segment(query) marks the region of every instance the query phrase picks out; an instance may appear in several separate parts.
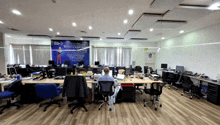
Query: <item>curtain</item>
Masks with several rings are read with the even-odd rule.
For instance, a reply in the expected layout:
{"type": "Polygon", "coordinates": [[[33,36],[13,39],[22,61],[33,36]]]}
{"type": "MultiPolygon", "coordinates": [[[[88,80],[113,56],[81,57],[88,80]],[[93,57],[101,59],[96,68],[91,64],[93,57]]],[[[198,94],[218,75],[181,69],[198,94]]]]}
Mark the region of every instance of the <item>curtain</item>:
{"type": "Polygon", "coordinates": [[[93,64],[95,61],[99,61],[100,63],[100,65],[117,66],[130,66],[131,64],[132,57],[131,56],[131,48],[126,48],[116,47],[112,48],[108,47],[104,48],[103,46],[103,48],[99,47],[94,47],[93,50],[93,64]]]}
{"type": "Polygon", "coordinates": [[[14,63],[16,64],[20,64],[24,65],[24,56],[23,45],[12,45],[13,49],[13,57],[15,58],[12,58],[14,63]]]}
{"type": "Polygon", "coordinates": [[[48,60],[50,60],[50,46],[46,45],[32,45],[31,48],[32,48],[32,52],[33,64],[36,65],[46,65],[48,64],[48,60]]]}
{"type": "Polygon", "coordinates": [[[24,52],[25,56],[25,62],[26,64],[30,64],[30,52],[29,45],[25,45],[24,48],[24,50],[25,54],[24,52]]]}

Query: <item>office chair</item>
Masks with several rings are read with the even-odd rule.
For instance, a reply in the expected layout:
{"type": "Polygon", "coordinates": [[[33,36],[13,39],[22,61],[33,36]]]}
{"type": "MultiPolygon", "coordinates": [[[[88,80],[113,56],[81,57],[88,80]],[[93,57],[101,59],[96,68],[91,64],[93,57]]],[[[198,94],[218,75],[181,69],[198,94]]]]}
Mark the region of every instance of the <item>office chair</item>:
{"type": "Polygon", "coordinates": [[[0,99],[9,98],[9,100],[8,100],[6,105],[0,106],[0,108],[3,108],[0,110],[0,114],[2,114],[2,112],[6,109],[11,107],[12,106],[16,106],[18,110],[20,107],[19,103],[18,105],[19,102],[11,103],[11,102],[10,98],[14,99],[14,96],[17,96],[21,93],[22,89],[22,84],[21,80],[17,80],[13,82],[9,85],[8,91],[4,91],[0,93],[0,99]]]}
{"type": "Polygon", "coordinates": [[[157,70],[154,71],[152,67],[149,67],[150,73],[151,74],[157,74],[157,70]]]}
{"type": "Polygon", "coordinates": [[[40,107],[44,105],[46,105],[46,106],[43,111],[46,111],[47,108],[53,104],[55,104],[59,105],[60,108],[61,106],[62,105],[58,102],[61,101],[63,102],[63,99],[55,100],[52,99],[58,96],[62,93],[62,89],[61,88],[62,86],[57,87],[55,84],[36,84],[35,87],[37,95],[39,98],[50,99],[52,100],[50,102],[42,103],[38,106],[40,107]]]}
{"type": "MultiPolygon", "coordinates": [[[[138,73],[142,73],[142,69],[141,66],[137,66],[134,68],[134,72],[138,73]]],[[[136,85],[136,90],[140,91],[142,95],[143,92],[140,90],[144,90],[139,88],[141,86],[143,86],[143,84],[136,84],[135,87],[136,85]]]]}
{"type": "Polygon", "coordinates": [[[86,104],[85,99],[87,99],[89,94],[89,90],[87,86],[87,83],[85,77],[81,76],[66,76],[64,82],[62,97],[67,96],[67,101],[72,101],[77,100],[78,103],[72,103],[68,104],[68,107],[74,106],[70,111],[71,114],[73,114],[73,110],[77,108],[81,108],[80,107],[84,108],[86,112],[88,111],[86,107],[84,106],[85,102],[86,104]]]}
{"type": "Polygon", "coordinates": [[[181,73],[177,82],[175,82],[176,86],[175,85],[176,90],[179,88],[177,87],[178,85],[182,85],[182,83],[183,77],[182,79],[183,75],[181,73]]]}
{"type": "Polygon", "coordinates": [[[168,73],[166,80],[166,81],[169,85],[168,89],[172,88],[170,87],[176,87],[172,84],[175,82],[176,82],[176,75],[173,73],[168,73]]]}
{"type": "Polygon", "coordinates": [[[157,108],[156,101],[158,103],[161,108],[162,106],[162,105],[159,100],[159,97],[162,93],[162,89],[165,84],[163,83],[157,82],[155,82],[151,84],[151,88],[149,89],[146,88],[146,85],[144,91],[145,93],[150,95],[150,100],[149,101],[145,101],[145,98],[144,100],[145,104],[144,102],[144,107],[146,107],[146,105],[148,102],[152,102],[153,105],[154,103],[155,109],[156,112],[157,108]]]}
{"type": "MultiPolygon", "coordinates": [[[[101,93],[104,99],[104,102],[99,106],[99,110],[100,110],[102,106],[106,103],[109,105],[108,101],[110,96],[112,96],[114,93],[112,89],[113,85],[114,85],[114,81],[100,81],[98,82],[99,86],[99,89],[100,95],[101,93]]],[[[108,110],[111,111],[111,108],[108,110]]]]}
{"type": "Polygon", "coordinates": [[[183,89],[183,93],[180,95],[183,96],[183,94],[188,93],[186,94],[191,94],[190,99],[192,99],[194,95],[195,96],[199,99],[200,99],[199,94],[201,90],[200,87],[193,85],[193,83],[190,78],[191,77],[185,76],[183,76],[183,84],[182,82],[183,89]]]}

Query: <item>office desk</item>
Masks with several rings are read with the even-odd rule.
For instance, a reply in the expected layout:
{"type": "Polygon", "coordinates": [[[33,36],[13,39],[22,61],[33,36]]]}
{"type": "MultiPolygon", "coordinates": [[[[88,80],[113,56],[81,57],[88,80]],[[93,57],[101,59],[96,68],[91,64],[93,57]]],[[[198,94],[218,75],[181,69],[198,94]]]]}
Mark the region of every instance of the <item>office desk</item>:
{"type": "Polygon", "coordinates": [[[160,80],[156,81],[154,81],[148,78],[146,79],[130,78],[132,79],[128,78],[127,79],[120,81],[117,82],[120,84],[134,84],[132,85],[139,84],[150,84],[154,82],[162,82],[160,80]]]}

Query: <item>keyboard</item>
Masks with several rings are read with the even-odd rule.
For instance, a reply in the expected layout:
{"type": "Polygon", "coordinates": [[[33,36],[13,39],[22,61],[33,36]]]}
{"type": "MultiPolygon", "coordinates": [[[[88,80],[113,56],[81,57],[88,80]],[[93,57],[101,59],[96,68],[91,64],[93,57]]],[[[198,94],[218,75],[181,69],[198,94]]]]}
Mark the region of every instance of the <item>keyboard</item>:
{"type": "Polygon", "coordinates": [[[56,77],[53,79],[57,80],[61,80],[65,78],[61,77],[56,77]]]}

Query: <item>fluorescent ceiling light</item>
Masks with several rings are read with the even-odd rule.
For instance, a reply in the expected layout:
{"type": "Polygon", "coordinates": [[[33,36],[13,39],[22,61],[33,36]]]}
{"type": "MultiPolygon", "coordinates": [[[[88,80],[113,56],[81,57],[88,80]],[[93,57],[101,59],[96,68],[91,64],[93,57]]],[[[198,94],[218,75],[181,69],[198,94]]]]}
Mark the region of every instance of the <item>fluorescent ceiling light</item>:
{"type": "Polygon", "coordinates": [[[118,35],[121,35],[121,33],[118,33],[118,35]]]}
{"type": "Polygon", "coordinates": [[[128,21],[129,20],[127,20],[122,21],[124,22],[125,25],[128,21]]]}
{"type": "Polygon", "coordinates": [[[83,40],[83,38],[80,38],[80,40],[83,40]]]}
{"type": "Polygon", "coordinates": [[[218,2],[219,3],[215,3],[208,7],[209,10],[220,10],[220,3],[218,2]]]}
{"type": "Polygon", "coordinates": [[[49,28],[49,31],[53,31],[53,29],[51,28],[49,28]]]}
{"type": "Polygon", "coordinates": [[[74,21],[72,24],[75,28],[76,24],[74,21]]]}
{"type": "Polygon", "coordinates": [[[89,26],[89,29],[92,30],[92,26],[89,26]]]}
{"type": "Polygon", "coordinates": [[[182,30],[178,33],[184,33],[184,30],[182,30]]]}
{"type": "Polygon", "coordinates": [[[152,28],[150,29],[151,33],[154,29],[152,28]]]}
{"type": "Polygon", "coordinates": [[[57,35],[60,35],[59,31],[58,33],[57,31],[57,35]]]}
{"type": "Polygon", "coordinates": [[[10,35],[6,35],[6,37],[12,37],[10,35]]]}
{"type": "Polygon", "coordinates": [[[165,39],[163,36],[161,39],[165,39]]]}
{"type": "Polygon", "coordinates": [[[0,19],[0,24],[4,24],[3,23],[0,19]]]}
{"type": "Polygon", "coordinates": [[[161,48],[158,48],[157,52],[159,52],[161,48]]]}
{"type": "Polygon", "coordinates": [[[22,13],[17,10],[12,10],[13,13],[17,15],[22,15],[20,14],[22,13]]]}
{"type": "Polygon", "coordinates": [[[100,40],[101,41],[102,41],[101,37],[100,40]]]}
{"type": "Polygon", "coordinates": [[[132,15],[133,14],[133,10],[131,9],[128,11],[129,15],[132,15]]]}

